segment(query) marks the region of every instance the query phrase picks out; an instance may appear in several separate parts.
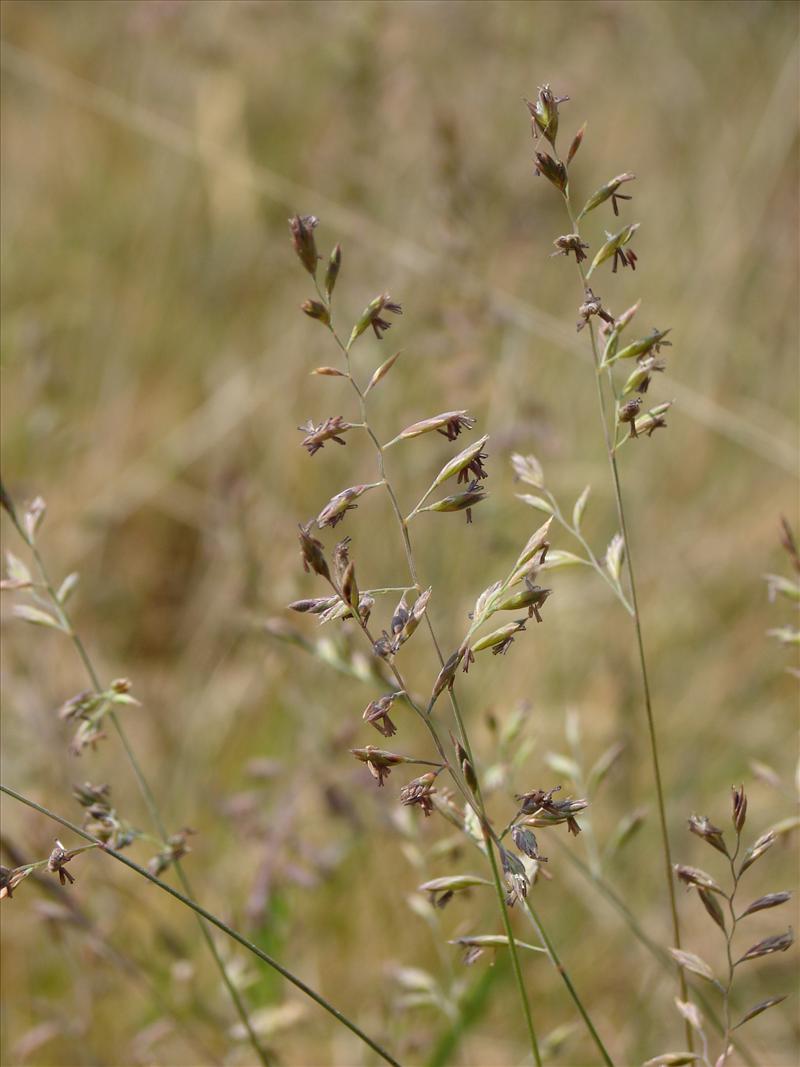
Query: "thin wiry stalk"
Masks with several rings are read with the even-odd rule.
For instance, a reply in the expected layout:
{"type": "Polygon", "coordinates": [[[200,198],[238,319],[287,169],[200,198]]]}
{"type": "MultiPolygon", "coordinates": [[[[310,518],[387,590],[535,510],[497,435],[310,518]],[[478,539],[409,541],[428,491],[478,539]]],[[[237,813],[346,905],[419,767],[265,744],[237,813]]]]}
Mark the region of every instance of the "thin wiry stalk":
{"type": "Polygon", "coordinates": [[[530,900],[526,898],[525,902],[528,913],[540,939],[553,965],[562,975],[572,996],[574,1002],[607,1067],[614,1067],[613,1062],[592,1022],[575,991],[571,981],[561,962],[551,941],[542,926],[539,917],[530,900]]]}
{"type": "MultiPolygon", "coordinates": [[[[661,836],[664,865],[672,927],[672,935],[675,947],[680,948],[680,928],[673,877],[672,861],[660,764],[658,743],[636,586],[636,581],[617,459],[611,437],[606,403],[601,376],[601,363],[594,326],[590,320],[588,328],[595,371],[595,379],[599,410],[611,473],[617,513],[624,545],[625,564],[630,590],[630,597],[642,684],[661,836]]],[[[580,236],[579,225],[571,208],[568,185],[563,195],[573,234],[580,236]]],[[[677,972],[681,998],[686,1002],[688,995],[686,979],[682,968],[678,967],[677,972]]],[[[577,262],[577,268],[580,276],[582,297],[586,284],[586,277],[582,262],[577,262]]],[[[687,1020],[686,1035],[689,1050],[693,1049],[693,1031],[687,1020]]]]}
{"type": "Polygon", "coordinates": [[[97,845],[100,849],[167,893],[195,912],[202,919],[215,926],[280,974],[333,1016],[359,1038],[386,1062],[396,1067],[402,1067],[390,1054],[322,996],[252,942],[195,901],[153,875],[146,869],[68,820],[0,782],[0,791],[67,828],[80,837],[97,845]]]}
{"type": "MultiPolygon", "coordinates": [[[[541,1062],[537,1039],[523,978],[517,949],[494,849],[495,842],[499,846],[499,841],[488,820],[476,768],[476,787],[474,799],[468,787],[460,779],[449,760],[429,714],[423,714],[423,720],[431,733],[438,752],[457,787],[478,816],[509,947],[516,981],[522,1003],[532,1051],[537,1067],[541,1062]]],[[[385,470],[384,449],[371,427],[368,416],[366,395],[352,376],[349,346],[342,342],[331,321],[329,329],[337,345],[344,355],[348,380],[358,396],[362,422],[377,452],[379,473],[388,495],[400,530],[410,575],[416,591],[422,590],[418,575],[406,519],[385,470]]],[[[586,1022],[592,1037],[605,1061],[611,1061],[564,968],[558,964],[557,968],[579,1012],[586,1022]]],[[[450,688],[448,693],[461,741],[475,770],[476,767],[468,735],[455,692],[450,688]]],[[[444,665],[444,657],[430,617],[426,611],[425,621],[440,664],[444,665]]],[[[330,303],[322,293],[315,279],[317,293],[330,312],[330,303]]],[[[393,664],[392,670],[404,691],[409,692],[393,664]]],[[[546,947],[544,928],[540,927],[540,936],[546,947]]],[[[361,627],[369,637],[366,626],[361,627]]],[[[358,611],[353,616],[358,619],[358,611]]]]}
{"type": "MultiPolygon", "coordinates": [[[[51,603],[60,623],[73,645],[84,667],[95,693],[101,693],[103,688],[84,643],[74,628],[69,616],[57,595],[38,547],[19,521],[15,511],[10,509],[9,514],[15,527],[32,554],[51,603]]],[[[210,933],[202,919],[198,916],[198,924],[205,942],[213,958],[227,992],[244,1027],[249,1041],[261,1064],[267,1067],[273,1060],[262,1047],[250,1021],[247,1010],[210,933]]],[[[154,795],[119,717],[112,706],[107,714],[121,743],[143,799],[163,845],[167,845],[168,833],[154,795]]],[[[180,882],[188,896],[193,897],[194,893],[189,879],[180,861],[177,857],[173,863],[180,882]]]]}

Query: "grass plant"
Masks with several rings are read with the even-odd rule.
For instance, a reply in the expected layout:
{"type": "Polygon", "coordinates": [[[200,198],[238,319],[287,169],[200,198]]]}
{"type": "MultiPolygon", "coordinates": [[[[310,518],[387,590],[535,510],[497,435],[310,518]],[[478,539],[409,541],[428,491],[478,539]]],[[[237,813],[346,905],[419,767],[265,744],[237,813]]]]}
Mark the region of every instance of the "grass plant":
{"type": "Polygon", "coordinates": [[[91,1063],[420,1065],[743,1064],[794,1062],[792,924],[794,864],[797,636],[796,255],[797,20],[789,5],[611,4],[201,4],[35,5],[6,0],[2,29],[4,206],[2,299],[4,524],[2,877],[4,1011],[0,1058],[16,1067],[91,1063]],[[730,828],[689,811],[713,811],[733,781],[730,828]],[[518,98],[527,90],[534,143],[532,168],[518,98]],[[559,80],[531,93],[537,70],[559,80]]]}

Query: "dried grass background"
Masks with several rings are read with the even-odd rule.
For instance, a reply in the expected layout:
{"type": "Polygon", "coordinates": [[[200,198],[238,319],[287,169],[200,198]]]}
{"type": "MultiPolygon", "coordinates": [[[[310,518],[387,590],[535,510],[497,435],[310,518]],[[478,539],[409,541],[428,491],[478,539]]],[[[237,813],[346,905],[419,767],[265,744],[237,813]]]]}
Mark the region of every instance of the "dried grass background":
{"type": "MultiPolygon", "coordinates": [[[[622,452],[676,859],[704,863],[703,845],[683,830],[692,810],[726,820],[730,784],[746,781],[754,829],[787,815],[793,799],[752,778],[751,759],[771,764],[790,788],[796,755],[797,682],[783,671],[789,656],[764,633],[788,620],[785,607],[767,602],[762,573],[782,569],[777,517],[797,523],[797,179],[798,10],[787,2],[356,3],[4,2],[3,7],[3,470],[17,496],[45,495],[50,509],[41,541],[55,571],[81,570],[76,620],[105,677],[130,676],[144,706],[125,717],[170,825],[199,829],[188,864],[205,904],[233,921],[413,1063],[423,1063],[451,1023],[434,1009],[396,1010],[395,967],[443,972],[434,940],[405,900],[421,880],[394,826],[396,788],[381,793],[345,748],[373,741],[359,717],[373,690],[265,634],[258,624],[313,588],[298,566],[295,529],[343,486],[373,479],[373,456],[356,440],[311,459],[300,446],[299,422],[351,410],[343,385],[307,373],[333,357],[323,332],[296,311],[307,290],[289,245],[286,217],[296,210],[321,216],[320,243],[345,248],[337,299],[354,317],[374,293],[389,288],[407,311],[381,346],[366,339],[354,358],[363,375],[399,346],[405,353],[374,402],[384,441],[412,420],[449,408],[468,407],[491,436],[491,496],[468,529],[457,516],[423,516],[414,537],[437,625],[454,642],[475,595],[506,566],[537,520],[514,496],[508,454],[535,450],[560,499],[594,485],[586,525],[600,548],[614,532],[613,508],[585,349],[576,336],[574,268],[547,255],[564,225],[552,190],[533,178],[525,96],[546,80],[573,98],[561,111],[566,136],[589,119],[573,181],[587,194],[616,172],[633,170],[640,270],[596,287],[620,308],[643,296],[646,325],[672,326],[675,345],[661,395],[677,398],[669,430],[622,452]]],[[[3,906],[3,1063],[197,1065],[209,1053],[245,1065],[249,1048],[227,1042],[230,1013],[190,915],[91,853],[69,893],[89,925],[59,922],[52,899],[30,890],[3,906]]],[[[611,875],[651,937],[666,945],[669,929],[631,625],[589,572],[554,571],[545,625],[468,677],[467,712],[485,764],[492,748],[482,719],[528,701],[534,747],[521,788],[557,784],[544,754],[564,750],[564,710],[579,711],[587,764],[617,739],[627,743],[625,758],[593,803],[594,828],[602,842],[627,810],[650,803],[650,818],[611,875]]],[[[535,888],[537,904],[616,1058],[631,1065],[681,1041],[672,982],[554,847],[551,881],[535,888]]],[[[85,684],[64,640],[4,624],[4,780],[74,818],[72,781],[110,781],[121,812],[144,828],[148,820],[114,740],[75,761],[53,709],[85,684]]],[[[454,1063],[484,1067],[524,1063],[524,1031],[507,967],[463,969],[454,948],[443,952],[474,994],[454,1063]]],[[[271,1037],[286,1064],[366,1064],[361,1047],[244,959],[254,1009],[284,1007],[286,1027],[271,1037]]],[[[363,586],[405,583],[404,561],[385,501],[373,493],[348,521],[363,586]]],[[[762,1064],[791,1064],[797,1047],[796,1004],[751,1023],[748,1038],[762,1064]]],[[[571,1007],[547,961],[533,956],[525,967],[540,1032],[572,1021],[571,1007]]],[[[445,455],[425,439],[392,450],[390,475],[412,505],[445,455]]],[[[2,838],[33,860],[50,851],[53,827],[6,803],[2,838]]],[[[743,975],[740,1006],[791,987],[797,958],[789,952],[743,975]]],[[[475,896],[442,912],[444,933],[496,932],[492,899],[475,896]]],[[[687,946],[715,960],[719,947],[696,899],[680,897],[687,946]]],[[[418,827],[430,877],[476,861],[435,856],[444,829],[431,820],[418,827]]],[[[582,1030],[575,1028],[551,1062],[578,1066],[593,1060],[582,1030]]],[[[796,869],[790,850],[774,850],[769,889],[790,888],[796,869]]],[[[435,662],[420,642],[411,677],[429,687],[435,662]]],[[[400,722],[405,751],[426,744],[409,714],[400,722]]]]}

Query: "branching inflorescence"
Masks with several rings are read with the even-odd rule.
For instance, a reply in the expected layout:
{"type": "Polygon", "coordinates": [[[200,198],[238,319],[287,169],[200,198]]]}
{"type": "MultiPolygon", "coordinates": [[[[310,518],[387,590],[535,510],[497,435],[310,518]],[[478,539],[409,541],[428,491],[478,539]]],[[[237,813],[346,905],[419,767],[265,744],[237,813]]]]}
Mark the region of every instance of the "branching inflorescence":
{"type": "MultiPolygon", "coordinates": [[[[651,438],[657,429],[665,428],[671,401],[643,406],[654,375],[665,370],[661,351],[672,342],[666,340],[669,330],[656,328],[626,343],[629,328],[640,308],[641,301],[616,315],[589,284],[599,267],[611,260],[613,274],[628,267],[635,272],[639,257],[630,246],[640,226],[630,222],[614,232],[605,232],[603,241],[589,262],[590,244],[582,238],[580,221],[603,205],[610,205],[615,217],[620,214],[620,202],[632,199],[625,190],[636,176],[625,171],[600,186],[576,213],[571,198],[569,168],[583,141],[586,124],[574,136],[564,161],[559,157],[556,146],[559,124],[559,108],[569,97],[555,95],[547,84],[540,89],[535,101],[526,101],[535,143],[534,172],[548,179],[561,196],[570,225],[570,232],[555,239],[556,256],[574,257],[581,290],[576,329],[588,332],[595,371],[597,398],[615,498],[619,527],[602,560],[592,550],[581,531],[581,519],[589,494],[588,486],[575,504],[571,522],[566,519],[554,496],[546,489],[543,496],[522,496],[526,502],[550,514],[577,540],[584,554],[565,554],[556,562],[585,564],[594,568],[608,583],[634,622],[661,833],[664,867],[675,945],[680,947],[680,929],[672,875],[672,863],[655,719],[617,454],[626,443],[651,438]],[[618,378],[619,368],[633,366],[624,379],[618,378]],[[627,591],[622,584],[623,563],[626,571],[627,591]],[[543,138],[550,149],[540,147],[543,138]]],[[[540,491],[545,488],[541,468],[534,457],[515,457],[517,473],[540,491]]],[[[683,972],[679,970],[680,994],[685,1001],[688,991],[683,972]]],[[[693,1037],[687,1022],[687,1040],[691,1049],[693,1037]]]]}
{"type": "MultiPolygon", "coordinates": [[[[589,284],[598,268],[610,261],[612,274],[625,267],[635,271],[639,260],[631,245],[640,223],[627,223],[614,232],[607,232],[594,257],[580,230],[581,220],[605,204],[619,217],[621,201],[630,201],[629,184],[636,176],[625,171],[600,186],[576,213],[571,199],[569,167],[585,136],[585,123],[574,137],[563,162],[556,149],[560,105],[570,98],[557,96],[545,84],[534,102],[526,101],[536,143],[534,170],[555,186],[564,203],[571,231],[556,238],[553,256],[574,257],[581,288],[576,328],[589,336],[595,372],[597,398],[620,526],[602,557],[594,552],[583,533],[581,523],[591,489],[588,485],[578,497],[569,519],[545,484],[543,470],[536,457],[517,455],[512,458],[516,476],[537,491],[519,495],[524,502],[549,515],[578,542],[581,553],[551,552],[545,567],[579,564],[590,566],[604,579],[634,621],[672,921],[673,948],[669,952],[679,968],[680,996],[675,1000],[685,1024],[688,1051],[658,1056],[651,1065],[702,1062],[710,1067],[708,1041],[698,1006],[689,1001],[685,971],[713,984],[722,994],[724,1020],[720,1022],[706,998],[697,991],[705,1015],[723,1034],[723,1046],[715,1067],[722,1067],[733,1051],[734,1030],[785,998],[772,997],[747,1011],[735,1026],[731,1022],[731,992],[735,969],[743,962],[786,949],[793,943],[792,930],[764,939],[735,961],[731,945],[740,920],[756,911],[777,906],[790,899],[788,893],[768,894],[737,914],[734,901],[741,876],[776,840],[776,829],[759,838],[737,865],[747,804],[742,786],[733,790],[733,822],[737,841],[730,852],[722,833],[705,818],[691,817],[688,827],[728,859],[731,881],[729,892],[698,868],[674,865],[678,879],[697,892],[707,912],[726,937],[727,978],[717,981],[710,967],[696,955],[682,951],[655,722],[618,461],[619,450],[629,442],[651,437],[665,426],[671,400],[645,407],[645,400],[655,376],[666,370],[663,353],[670,330],[653,327],[641,337],[628,340],[628,329],[640,309],[641,301],[615,315],[589,284]],[[694,1053],[694,1038],[701,1042],[701,1054],[694,1053]],[[551,150],[540,149],[540,138],[548,142],[551,150]],[[623,564],[628,582],[623,583],[623,564]]],[[[797,600],[796,583],[769,575],[770,591],[797,600]]],[[[800,569],[797,550],[788,524],[783,520],[783,543],[796,569],[800,569]]],[[[599,865],[594,864],[599,885],[599,865]]]]}
{"type": "Polygon", "coordinates": [[[675,878],[689,890],[695,892],[709,918],[722,936],[725,950],[724,978],[718,978],[712,966],[697,954],[673,948],[669,950],[679,966],[714,988],[721,998],[724,1023],[721,1051],[712,1060],[702,1012],[694,1003],[676,999],[677,1009],[700,1039],[701,1054],[666,1053],[647,1062],[650,1067],[678,1063],[700,1062],[706,1067],[724,1067],[733,1052],[733,1033],[751,1020],[784,1001],[785,995],[772,996],[748,1007],[735,1022],[732,1007],[732,992],[737,970],[741,965],[789,949],[795,940],[791,928],[758,940],[740,954],[734,943],[740,924],[749,916],[778,907],[790,901],[792,893],[783,891],[764,894],[742,908],[737,900],[743,875],[773,847],[780,835],[797,822],[791,819],[766,831],[742,852],[742,833],[746,820],[748,804],[743,786],[732,788],[731,809],[734,843],[730,844],[721,828],[716,826],[705,816],[692,815],[688,821],[689,830],[725,858],[727,878],[720,881],[698,867],[675,864],[675,878]]]}
{"type": "Polygon", "coordinates": [[[542,622],[542,610],[552,590],[539,584],[536,577],[548,558],[551,517],[531,535],[507,573],[478,595],[459,646],[445,657],[428,612],[434,589],[420,582],[409,531],[410,524],[424,513],[464,512],[468,524],[476,507],[488,496],[485,489],[488,434],[474,440],[443,465],[415,506],[406,513],[385,470],[386,451],[423,435],[441,435],[451,442],[475,426],[475,419],[465,410],[450,410],[413,422],[382,445],[370,422],[369,395],[397,363],[399,352],[378,365],[364,386],[354,373],[351,357],[353,345],[370,328],[379,342],[392,325],[385,315],[401,315],[403,307],[385,291],[373,299],[353,325],[346,343],[334,325],[333,296],[342,261],[341,247],[335,246],[320,282],[315,216],[297,216],[289,220],[296,254],[315,284],[316,298],[304,301],[301,310],[327,328],[343,359],[340,367],[320,366],[312,374],[347,379],[358,402],[359,422],[339,414],[302,425],[303,444],[313,457],[329,439],[344,445],[343,432],[358,428],[364,430],[376,454],[379,481],[338,491],[314,519],[299,526],[303,569],[316,574],[331,590],[325,596],[296,601],[289,606],[298,612],[319,614],[320,622],[351,619],[364,635],[376,660],[383,664],[396,688],[369,703],[361,718],[387,739],[399,733],[392,708],[400,701],[408,705],[424,724],[433,743],[435,759],[422,759],[368,744],[351,750],[382,787],[393,769],[404,764],[426,764],[431,768],[404,785],[398,797],[403,805],[418,807],[426,817],[436,811],[470,835],[488,860],[492,881],[457,874],[425,884],[440,905],[455,893],[478,884],[494,885],[505,931],[503,935],[484,935],[509,948],[535,1063],[541,1059],[508,908],[523,900],[549,958],[557,967],[606,1064],[611,1061],[527,897],[544,861],[532,829],[565,823],[573,833],[580,832],[575,816],[587,806],[585,799],[555,799],[555,790],[534,790],[517,797],[518,811],[501,838],[487,814],[479,774],[455,688],[458,671],[466,673],[482,651],[504,656],[532,621],[542,622]],[[411,579],[393,610],[384,612],[385,623],[376,627],[373,620],[378,598],[388,590],[360,589],[349,536],[328,549],[313,532],[339,524],[365,491],[384,489],[396,520],[411,579]],[[428,695],[415,695],[404,674],[402,648],[422,624],[427,629],[441,664],[428,695]],[[445,741],[435,708],[444,693],[450,701],[455,732],[445,741]],[[512,620],[490,628],[490,620],[511,614],[512,620]],[[442,775],[447,774],[454,793],[441,787],[442,775]],[[456,481],[454,489],[444,496],[446,483],[456,481]],[[518,852],[503,841],[508,833],[518,852]]]}

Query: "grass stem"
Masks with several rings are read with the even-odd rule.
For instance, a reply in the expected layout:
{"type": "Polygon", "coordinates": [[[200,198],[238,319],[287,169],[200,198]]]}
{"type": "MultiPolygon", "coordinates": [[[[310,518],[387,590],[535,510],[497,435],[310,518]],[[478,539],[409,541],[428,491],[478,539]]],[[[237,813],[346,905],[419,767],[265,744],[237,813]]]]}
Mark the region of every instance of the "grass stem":
{"type": "Polygon", "coordinates": [[[571,997],[607,1067],[613,1067],[613,1061],[610,1056],[594,1026],[586,1010],[558,956],[552,942],[544,929],[537,913],[529,898],[525,898],[526,908],[536,931],[553,965],[560,973],[570,993],[571,997]]]}

